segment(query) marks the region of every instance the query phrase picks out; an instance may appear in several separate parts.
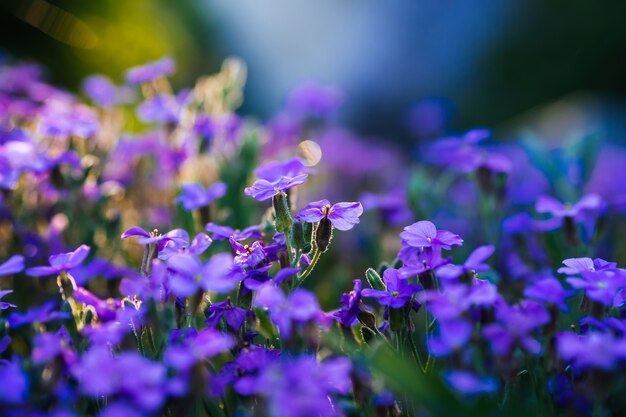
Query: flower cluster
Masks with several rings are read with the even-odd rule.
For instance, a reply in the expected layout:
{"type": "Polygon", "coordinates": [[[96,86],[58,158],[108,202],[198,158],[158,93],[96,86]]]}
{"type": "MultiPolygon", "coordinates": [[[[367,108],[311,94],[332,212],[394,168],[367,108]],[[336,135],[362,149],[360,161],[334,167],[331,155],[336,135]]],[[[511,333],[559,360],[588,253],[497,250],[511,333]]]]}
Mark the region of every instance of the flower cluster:
{"type": "Polygon", "coordinates": [[[572,150],[543,155],[529,145],[493,143],[489,130],[477,129],[431,142],[409,166],[400,151],[387,144],[367,143],[336,125],[332,116],[346,99],[340,91],[310,82],[298,87],[288,98],[285,109],[262,126],[251,126],[235,113],[241,99],[245,71],[240,61],[228,60],[218,74],[200,79],[190,90],[174,92],[167,79],[177,67],[168,57],[128,70],[121,85],[99,74],[85,79],[83,99],[47,83],[38,66],[18,64],[0,66],[0,248],[0,416],[274,416],[278,417],[440,415],[623,415],[626,354],[626,270],[622,266],[623,194],[604,189],[582,175],[567,181],[587,161],[570,160],[572,150]],[[132,110],[132,131],[125,119],[132,110]]]}

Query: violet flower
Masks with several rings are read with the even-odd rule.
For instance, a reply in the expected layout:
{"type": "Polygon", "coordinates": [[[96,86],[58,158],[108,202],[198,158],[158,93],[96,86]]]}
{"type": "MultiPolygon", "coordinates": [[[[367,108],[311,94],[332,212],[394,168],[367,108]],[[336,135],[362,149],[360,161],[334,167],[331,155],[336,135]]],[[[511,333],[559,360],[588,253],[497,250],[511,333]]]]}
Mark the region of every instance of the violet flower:
{"type": "Polygon", "coordinates": [[[483,272],[489,270],[489,265],[483,262],[492,255],[495,250],[494,245],[488,245],[486,246],[481,246],[475,249],[467,258],[463,265],[454,265],[450,264],[442,266],[438,271],[438,276],[443,279],[452,280],[457,279],[462,275],[466,273],[470,273],[483,272]]]}
{"type": "Polygon", "coordinates": [[[232,237],[237,242],[250,238],[259,239],[262,237],[260,225],[253,225],[241,231],[227,226],[218,225],[214,223],[208,223],[204,228],[213,235],[210,237],[214,240],[228,240],[232,237]]]}
{"type": "Polygon", "coordinates": [[[130,84],[137,84],[148,83],[162,77],[172,74],[175,70],[175,61],[169,57],[164,57],[159,60],[147,63],[141,66],[134,67],[129,69],[126,74],[126,81],[130,84]]]}
{"type": "Polygon", "coordinates": [[[224,301],[212,304],[207,311],[206,325],[215,329],[223,317],[226,324],[234,331],[239,331],[248,316],[249,318],[255,314],[252,311],[241,308],[235,305],[228,299],[224,301]]]}
{"type": "Polygon", "coordinates": [[[584,368],[592,368],[608,370],[616,369],[617,364],[626,360],[626,338],[622,337],[616,337],[610,333],[596,332],[590,332],[584,335],[578,335],[570,331],[557,334],[557,351],[560,357],[565,361],[573,363],[575,367],[584,368]]]}
{"type": "Polygon", "coordinates": [[[298,115],[304,116],[324,118],[330,115],[337,110],[344,101],[344,97],[340,90],[332,87],[322,85],[313,81],[306,81],[290,92],[287,101],[288,110],[298,115]]]}
{"type": "Polygon", "coordinates": [[[289,339],[292,332],[292,323],[302,324],[315,319],[319,316],[321,312],[319,304],[314,294],[304,289],[297,289],[287,296],[283,292],[272,283],[268,283],[258,290],[253,301],[254,306],[269,309],[271,321],[278,327],[282,338],[289,339]]]}
{"type": "Polygon", "coordinates": [[[570,258],[563,261],[564,267],[559,268],[556,272],[568,275],[576,275],[585,272],[593,272],[603,270],[613,270],[617,269],[617,264],[613,262],[609,262],[599,258],[593,259],[584,257],[582,258],[570,258]]]}
{"type": "Polygon", "coordinates": [[[353,290],[348,293],[345,293],[341,296],[340,303],[342,307],[333,313],[333,315],[344,327],[350,327],[358,322],[357,317],[361,311],[362,301],[362,281],[358,279],[353,281],[353,290]]]}
{"type": "Polygon", "coordinates": [[[623,304],[624,300],[619,294],[626,286],[626,271],[619,269],[604,269],[602,270],[593,272],[591,271],[581,272],[581,278],[575,277],[570,277],[565,280],[575,289],[583,289],[587,297],[592,300],[607,306],[619,306],[623,304]]]}
{"type": "Polygon", "coordinates": [[[12,275],[21,272],[24,268],[24,257],[21,255],[14,255],[4,262],[5,263],[0,264],[0,276],[12,275]]]}
{"type": "Polygon", "coordinates": [[[398,254],[398,259],[403,260],[403,265],[399,270],[399,274],[401,278],[405,279],[425,273],[438,270],[441,267],[450,263],[452,259],[451,257],[445,258],[441,257],[441,248],[437,247],[417,248],[409,246],[404,246],[398,254]]]}
{"type": "Polygon", "coordinates": [[[212,256],[206,264],[202,264],[198,258],[188,253],[179,253],[171,256],[168,261],[168,267],[172,272],[168,284],[169,289],[177,295],[181,297],[186,297],[191,295],[200,289],[220,293],[228,293],[244,278],[238,267],[234,264],[232,255],[225,253],[219,253],[212,256]]]}
{"type": "Polygon", "coordinates": [[[16,328],[33,323],[39,323],[44,324],[52,321],[66,319],[70,317],[70,313],[55,310],[56,307],[54,302],[48,302],[40,306],[31,308],[24,313],[14,312],[8,317],[7,321],[12,328],[16,328]]]}
{"type": "Polygon", "coordinates": [[[407,280],[400,277],[397,269],[389,268],[383,272],[383,280],[386,287],[386,291],[366,288],[362,290],[362,296],[368,298],[377,298],[380,305],[388,306],[395,309],[404,307],[408,303],[409,303],[415,294],[420,291],[422,287],[416,284],[409,284],[407,280]]]}
{"type": "Polygon", "coordinates": [[[108,77],[101,75],[93,75],[86,78],[83,83],[83,90],[90,99],[99,106],[105,108],[109,108],[114,106],[132,101],[133,97],[132,91],[126,87],[116,87],[108,77]]]}
{"type": "Polygon", "coordinates": [[[231,236],[230,241],[231,247],[235,253],[235,264],[245,268],[254,268],[266,259],[266,253],[262,244],[260,241],[256,241],[249,245],[243,245],[236,241],[231,236]]]}
{"type": "Polygon", "coordinates": [[[445,381],[455,390],[465,395],[474,395],[486,393],[488,394],[496,392],[498,388],[498,384],[496,379],[489,377],[480,377],[468,371],[463,371],[456,370],[445,373],[445,381]]]}
{"type": "Polygon", "coordinates": [[[66,272],[80,265],[87,257],[90,251],[90,246],[82,245],[75,250],[71,252],[52,255],[49,258],[50,266],[43,266],[28,268],[25,273],[30,276],[38,277],[59,274],[62,272],[66,272]]]}
{"type": "Polygon", "coordinates": [[[496,315],[499,323],[493,323],[488,325],[483,328],[483,335],[490,341],[492,350],[499,355],[507,355],[517,346],[523,349],[530,354],[539,354],[541,350],[541,344],[532,336],[532,332],[551,321],[548,313],[542,305],[532,301],[522,301],[518,306],[510,307],[503,303],[497,308],[496,315]]]}
{"type": "Polygon", "coordinates": [[[307,173],[293,177],[282,176],[277,180],[271,182],[264,179],[259,179],[250,187],[245,188],[244,194],[252,197],[258,201],[265,201],[295,186],[303,184],[306,180],[308,176],[307,173]]]}
{"type": "Polygon", "coordinates": [[[223,182],[217,182],[205,189],[201,184],[195,183],[185,183],[181,185],[182,191],[181,195],[176,200],[183,205],[184,209],[190,211],[209,205],[213,201],[224,196],[227,188],[223,182]]]}
{"type": "Polygon", "coordinates": [[[561,284],[560,281],[553,277],[547,277],[533,283],[524,290],[524,296],[534,300],[557,306],[562,311],[566,311],[568,310],[565,299],[575,294],[571,291],[565,290],[561,284]]]}
{"type": "Polygon", "coordinates": [[[292,178],[302,174],[306,173],[306,167],[300,158],[293,158],[283,162],[276,161],[264,164],[255,170],[255,174],[259,179],[263,179],[271,182],[279,180],[282,176],[292,178]]]}
{"type": "Polygon", "coordinates": [[[363,212],[363,206],[358,202],[347,202],[337,203],[331,206],[328,200],[324,199],[309,204],[303,208],[295,218],[308,223],[316,223],[325,218],[329,219],[334,228],[343,231],[351,230],[355,225],[359,223],[359,217],[363,212]]]}
{"type": "Polygon", "coordinates": [[[404,231],[400,235],[403,242],[410,246],[414,247],[423,248],[435,246],[439,246],[445,249],[449,249],[453,246],[462,246],[463,240],[460,236],[445,230],[437,230],[436,226],[431,221],[419,221],[404,228],[404,231]]]}
{"type": "Polygon", "coordinates": [[[188,253],[194,256],[198,256],[205,252],[212,243],[212,239],[203,233],[198,233],[190,243],[188,233],[183,229],[175,229],[167,234],[171,239],[167,241],[159,251],[158,258],[162,260],[167,260],[172,255],[176,253],[188,253]]]}

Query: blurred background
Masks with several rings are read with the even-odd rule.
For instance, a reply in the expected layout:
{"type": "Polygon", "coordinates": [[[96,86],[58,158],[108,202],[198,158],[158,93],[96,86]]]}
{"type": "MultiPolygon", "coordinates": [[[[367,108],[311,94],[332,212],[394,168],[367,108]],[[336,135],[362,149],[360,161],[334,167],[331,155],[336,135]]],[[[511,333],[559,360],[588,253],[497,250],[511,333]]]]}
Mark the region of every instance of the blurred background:
{"type": "Polygon", "coordinates": [[[574,109],[585,109],[586,125],[620,123],[622,104],[626,95],[626,43],[626,2],[615,0],[596,2],[580,0],[526,0],[522,2],[429,0],[320,0],[312,2],[285,0],[136,0],[132,1],[106,0],[5,0],[1,2],[0,43],[4,56],[41,62],[49,71],[50,80],[77,91],[85,75],[102,72],[121,82],[124,69],[169,54],[179,63],[174,82],[177,87],[188,86],[200,75],[217,71],[224,57],[239,56],[248,64],[248,80],[242,112],[266,119],[278,111],[290,90],[303,81],[312,80],[338,87],[347,99],[340,114],[341,121],[361,135],[383,137],[407,144],[415,141],[415,125],[422,129],[431,122],[432,129],[463,130],[476,126],[507,127],[531,119],[540,128],[541,121],[532,116],[539,109],[555,109],[566,118],[551,117],[548,131],[580,122],[574,109]]]}

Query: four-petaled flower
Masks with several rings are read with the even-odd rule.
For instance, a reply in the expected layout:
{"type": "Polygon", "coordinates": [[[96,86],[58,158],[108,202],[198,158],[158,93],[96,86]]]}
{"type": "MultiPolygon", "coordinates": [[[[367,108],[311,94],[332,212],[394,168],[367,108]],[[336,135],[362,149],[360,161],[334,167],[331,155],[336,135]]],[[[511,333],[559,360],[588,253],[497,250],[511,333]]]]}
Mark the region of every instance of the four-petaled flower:
{"type": "Polygon", "coordinates": [[[293,177],[282,176],[274,181],[270,181],[263,179],[259,179],[250,187],[245,188],[244,193],[245,195],[250,196],[259,201],[265,201],[295,186],[303,184],[306,180],[308,176],[307,173],[293,177]]]}
{"type": "Polygon", "coordinates": [[[66,272],[80,265],[87,257],[90,251],[90,247],[86,245],[82,245],[75,250],[71,252],[52,255],[49,258],[50,266],[42,266],[29,268],[25,271],[27,275],[37,277],[59,274],[62,272],[66,272]]]}
{"type": "Polygon", "coordinates": [[[359,217],[363,212],[363,208],[360,202],[345,202],[337,203],[331,206],[329,200],[323,199],[306,205],[295,218],[308,223],[314,223],[318,222],[324,218],[328,218],[333,226],[338,230],[345,231],[352,229],[355,225],[359,223],[359,217]]]}
{"type": "Polygon", "coordinates": [[[411,301],[412,297],[421,290],[421,286],[415,284],[411,284],[405,279],[400,278],[397,269],[389,268],[383,272],[383,280],[386,286],[386,290],[367,289],[363,289],[361,293],[363,297],[373,298],[377,298],[380,304],[394,308],[401,308],[411,301]]]}
{"type": "Polygon", "coordinates": [[[419,221],[409,226],[405,227],[403,232],[400,235],[401,239],[409,246],[421,248],[437,246],[448,249],[453,246],[461,246],[464,240],[458,235],[446,230],[438,230],[432,222],[424,220],[425,221],[419,221]]]}

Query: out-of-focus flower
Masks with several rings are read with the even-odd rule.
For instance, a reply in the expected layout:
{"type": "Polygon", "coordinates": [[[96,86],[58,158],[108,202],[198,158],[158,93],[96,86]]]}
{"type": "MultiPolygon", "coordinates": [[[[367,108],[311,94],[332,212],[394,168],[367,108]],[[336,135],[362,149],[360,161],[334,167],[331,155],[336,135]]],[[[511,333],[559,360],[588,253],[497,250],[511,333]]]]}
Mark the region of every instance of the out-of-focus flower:
{"type": "Polygon", "coordinates": [[[132,91],[125,87],[116,87],[109,78],[103,75],[92,75],[85,79],[83,83],[83,90],[88,97],[96,104],[101,107],[108,108],[121,104],[129,103],[133,98],[132,91]]]}
{"type": "Polygon", "coordinates": [[[302,174],[306,173],[306,168],[301,159],[297,158],[293,158],[282,162],[277,161],[264,164],[255,170],[255,174],[258,178],[266,180],[271,182],[279,180],[282,176],[292,178],[302,174]]]}
{"type": "Polygon", "coordinates": [[[567,311],[567,306],[565,302],[565,299],[573,295],[573,292],[564,289],[559,280],[553,277],[546,277],[535,282],[524,290],[524,295],[528,298],[548,304],[551,304],[556,306],[563,311],[567,311]]]}
{"type": "Polygon", "coordinates": [[[359,223],[359,217],[363,212],[363,206],[358,202],[347,202],[337,203],[331,206],[328,200],[324,199],[309,204],[303,208],[295,218],[308,223],[316,223],[324,218],[328,218],[333,226],[339,230],[344,231],[352,229],[355,225],[359,223]]]}
{"type": "Polygon", "coordinates": [[[541,345],[532,335],[533,331],[549,322],[550,316],[544,307],[540,304],[533,301],[524,301],[518,305],[512,307],[503,303],[499,304],[496,310],[496,316],[499,323],[493,323],[484,327],[483,331],[483,335],[490,341],[492,350],[499,355],[507,355],[517,346],[529,353],[538,355],[541,351],[541,345]]]}
{"type": "Polygon", "coordinates": [[[249,238],[258,239],[262,237],[260,225],[253,225],[241,231],[232,228],[228,226],[224,226],[212,223],[208,223],[204,228],[213,235],[210,237],[214,240],[228,240],[231,238],[238,242],[249,238]]]}
{"type": "Polygon", "coordinates": [[[569,277],[565,280],[575,289],[583,289],[587,297],[592,300],[607,306],[619,306],[623,304],[625,300],[620,294],[623,289],[626,288],[626,271],[619,269],[604,269],[597,271],[586,271],[581,273],[581,278],[575,277],[569,277]]]}
{"type": "Polygon", "coordinates": [[[364,193],[360,198],[365,210],[379,210],[383,219],[393,226],[405,224],[412,220],[413,216],[408,206],[406,194],[403,189],[397,188],[385,194],[364,193]]]}
{"type": "Polygon", "coordinates": [[[27,377],[22,370],[21,363],[16,359],[9,361],[0,361],[0,378],[3,382],[3,387],[0,391],[0,403],[19,403],[26,399],[28,392],[28,386],[29,386],[27,377]]]}
{"type": "Polygon", "coordinates": [[[438,269],[438,276],[444,279],[450,280],[459,278],[462,274],[466,273],[483,272],[489,270],[489,265],[483,262],[492,255],[495,250],[494,245],[487,245],[485,246],[480,246],[470,253],[463,265],[453,265],[451,264],[445,265],[438,269]]]}
{"type": "Polygon", "coordinates": [[[340,106],[344,100],[343,94],[336,88],[325,86],[313,81],[307,81],[295,88],[289,95],[287,101],[287,109],[297,115],[302,116],[325,118],[335,112],[340,106]]]}
{"type": "Polygon", "coordinates": [[[270,319],[276,324],[283,338],[289,339],[292,332],[292,324],[295,323],[301,324],[318,318],[321,312],[319,304],[314,294],[304,289],[298,289],[287,296],[271,282],[261,287],[257,292],[253,302],[255,306],[266,308],[270,311],[270,319]]]}
{"type": "Polygon", "coordinates": [[[560,357],[567,362],[571,362],[576,366],[582,368],[595,368],[609,370],[614,369],[616,365],[626,359],[626,338],[622,337],[616,337],[610,333],[596,332],[590,332],[584,335],[578,335],[570,331],[557,334],[557,350],[560,357]]]}
{"type": "Polygon", "coordinates": [[[257,180],[251,187],[247,187],[244,191],[245,195],[250,196],[259,201],[264,201],[295,186],[303,184],[306,180],[308,176],[307,174],[303,174],[291,177],[282,176],[278,179],[274,181],[270,181],[263,179],[257,180]]]}
{"type": "Polygon", "coordinates": [[[141,66],[134,67],[129,69],[126,74],[126,81],[130,84],[137,84],[148,83],[162,77],[172,74],[175,70],[175,61],[169,57],[164,57],[159,60],[147,63],[141,66]]]}
{"type": "Polygon", "coordinates": [[[10,258],[0,265],[0,276],[15,274],[21,272],[24,268],[24,257],[21,255],[15,255],[10,257],[10,258]]]}
{"type": "Polygon", "coordinates": [[[219,253],[212,256],[206,264],[202,264],[198,258],[188,253],[179,253],[171,256],[168,260],[168,267],[172,272],[168,282],[169,289],[182,298],[192,295],[199,289],[221,293],[227,293],[234,288],[244,278],[239,269],[234,263],[232,255],[225,253],[219,253]]]}
{"type": "Polygon", "coordinates": [[[33,323],[41,323],[41,324],[56,320],[69,318],[70,314],[69,313],[56,310],[55,302],[48,302],[39,307],[33,307],[24,313],[14,312],[8,317],[7,321],[12,328],[16,328],[33,323]]]}
{"type": "Polygon", "coordinates": [[[470,372],[454,370],[446,373],[445,378],[446,382],[454,389],[459,392],[466,395],[474,395],[486,393],[493,393],[497,391],[498,385],[496,379],[489,377],[480,377],[470,372]]]}
{"type": "Polygon", "coordinates": [[[66,272],[80,265],[86,258],[89,255],[90,247],[86,245],[82,245],[72,252],[58,254],[50,256],[49,259],[50,266],[43,266],[28,268],[25,273],[30,276],[38,277],[59,274],[62,272],[66,272]]]}
{"type": "Polygon", "coordinates": [[[241,267],[254,268],[266,259],[266,253],[265,249],[260,241],[256,241],[249,245],[243,245],[236,241],[231,236],[230,241],[231,247],[235,253],[235,263],[241,267]]]}
{"type": "Polygon", "coordinates": [[[599,258],[594,259],[582,257],[584,258],[572,258],[564,260],[563,263],[565,266],[558,269],[557,272],[568,275],[574,275],[586,272],[593,272],[603,270],[616,270],[617,264],[613,262],[609,262],[599,258]]]}
{"type": "Polygon", "coordinates": [[[177,197],[177,201],[182,204],[186,210],[194,210],[208,205],[213,201],[225,195],[227,187],[223,182],[217,182],[206,188],[197,183],[185,183],[181,185],[182,193],[177,197]]]}
{"type": "Polygon", "coordinates": [[[203,233],[198,233],[190,243],[189,240],[189,234],[183,229],[176,229],[168,233],[168,235],[171,239],[167,241],[159,251],[158,258],[162,260],[167,260],[172,255],[176,253],[188,253],[195,256],[198,256],[205,252],[212,243],[212,239],[203,233]]]}

